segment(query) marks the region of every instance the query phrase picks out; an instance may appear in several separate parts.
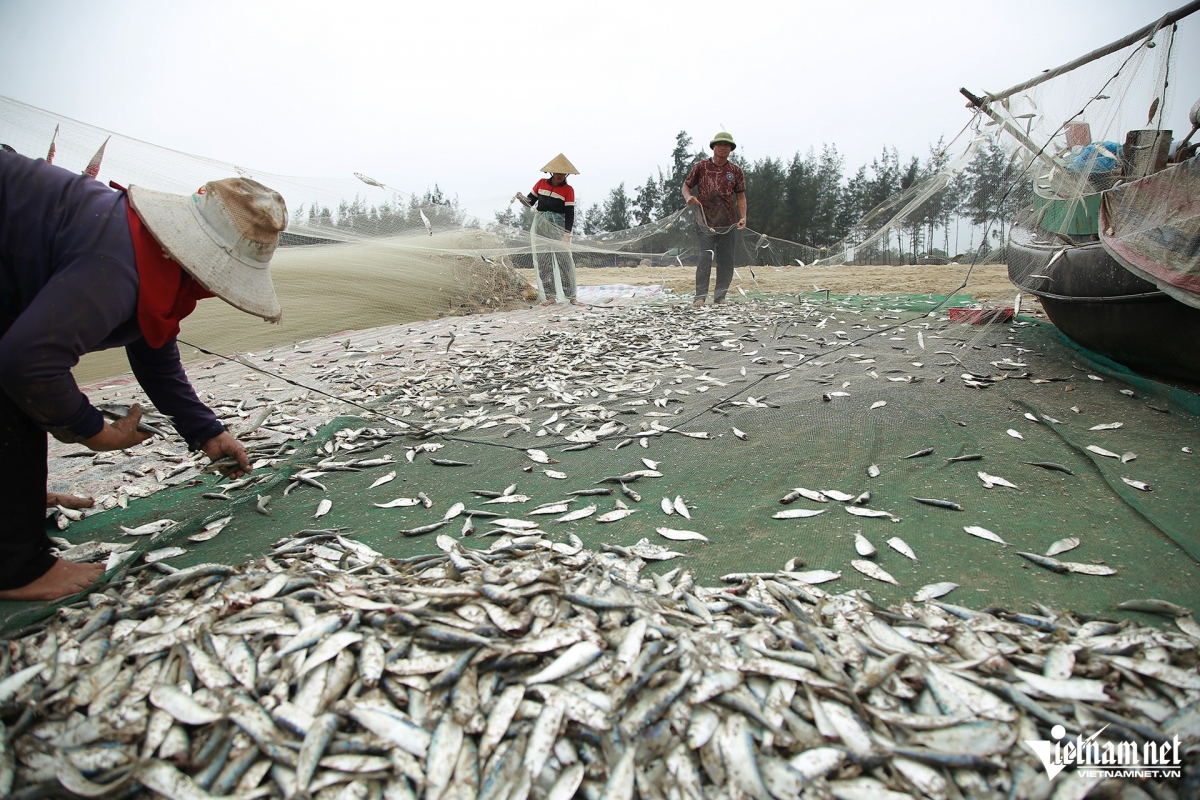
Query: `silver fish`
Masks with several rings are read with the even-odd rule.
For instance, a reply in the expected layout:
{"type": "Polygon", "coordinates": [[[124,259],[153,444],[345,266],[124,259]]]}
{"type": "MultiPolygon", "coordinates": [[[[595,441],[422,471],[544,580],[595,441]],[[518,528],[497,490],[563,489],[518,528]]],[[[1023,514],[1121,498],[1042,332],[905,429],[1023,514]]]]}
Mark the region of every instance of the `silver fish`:
{"type": "Polygon", "coordinates": [[[1052,543],[1044,555],[1048,556],[1054,556],[1078,547],[1080,543],[1080,539],[1073,537],[1063,538],[1052,543]]]}
{"type": "Polygon", "coordinates": [[[500,743],[525,695],[525,687],[521,684],[509,684],[494,703],[479,745],[479,750],[481,757],[488,757],[496,745],[500,743]]]}
{"type": "Polygon", "coordinates": [[[976,473],[986,488],[992,488],[995,486],[1002,486],[1010,488],[1018,489],[1019,487],[1004,479],[996,476],[990,475],[985,472],[980,471],[976,473]]]}
{"type": "Polygon", "coordinates": [[[367,489],[373,489],[390,482],[396,478],[397,472],[393,470],[375,480],[367,489]]]}
{"type": "Polygon", "coordinates": [[[888,518],[894,521],[899,521],[899,518],[888,512],[876,509],[866,508],[859,506],[849,505],[844,508],[849,513],[856,516],[872,518],[888,518]]]}
{"type": "Polygon", "coordinates": [[[201,532],[192,535],[188,537],[188,541],[199,542],[207,541],[215,537],[232,522],[233,516],[228,516],[205,524],[201,532]]]}
{"type": "Polygon", "coordinates": [[[918,561],[913,550],[908,544],[898,537],[892,537],[886,541],[890,547],[915,562],[918,561]]]}
{"type": "Polygon", "coordinates": [[[752,737],[744,719],[741,715],[733,714],[726,718],[723,728],[717,735],[720,740],[720,749],[729,773],[729,781],[737,791],[757,800],[772,800],[760,774],[752,737]]]}
{"type": "Polygon", "coordinates": [[[980,526],[966,526],[962,529],[971,535],[1001,544],[1007,546],[1007,543],[1001,537],[989,530],[980,526]]]}
{"type": "Polygon", "coordinates": [[[810,585],[816,585],[840,579],[842,573],[840,571],[820,570],[811,570],[807,571],[784,571],[779,574],[791,580],[810,585]]]}
{"type": "Polygon", "coordinates": [[[158,534],[178,524],[176,521],[168,519],[162,519],[133,528],[128,528],[124,526],[120,526],[122,533],[128,536],[136,536],[153,535],[158,534]]]}
{"type": "Polygon", "coordinates": [[[1118,603],[1115,608],[1121,610],[1129,610],[1160,614],[1168,616],[1183,617],[1190,616],[1193,612],[1189,609],[1167,601],[1156,599],[1137,599],[1118,603]]]}
{"type": "Polygon", "coordinates": [[[825,513],[825,510],[799,509],[795,508],[793,509],[788,509],[774,513],[771,518],[778,519],[788,519],[807,518],[816,516],[825,513]]]}
{"type": "Polygon", "coordinates": [[[407,720],[376,707],[366,707],[360,706],[352,709],[349,713],[352,718],[370,732],[381,738],[394,743],[407,752],[419,758],[425,758],[432,738],[426,731],[407,720]]]}
{"type": "Polygon", "coordinates": [[[706,705],[694,705],[686,733],[686,744],[689,749],[695,750],[706,744],[715,733],[720,723],[721,719],[713,710],[706,705]]]}
{"type": "Polygon", "coordinates": [[[538,523],[530,521],[513,518],[500,518],[488,520],[488,523],[495,526],[505,528],[516,530],[533,530],[539,527],[538,523]]]}
{"type": "Polygon", "coordinates": [[[527,686],[539,683],[551,682],[577,671],[590,664],[602,654],[603,650],[591,640],[575,643],[561,655],[543,669],[524,680],[527,686]]]}
{"type": "Polygon", "coordinates": [[[521,494],[509,494],[487,500],[482,504],[499,504],[522,503],[528,502],[531,498],[529,496],[521,494]]]}
{"type": "Polygon", "coordinates": [[[870,578],[895,585],[900,585],[893,576],[872,562],[861,560],[852,560],[851,565],[854,569],[870,578]]]}
{"type": "Polygon", "coordinates": [[[693,540],[706,542],[711,541],[705,536],[697,532],[685,530],[680,530],[663,527],[658,527],[655,531],[665,538],[676,541],[684,541],[693,540]]]}
{"type": "Polygon", "coordinates": [[[166,547],[145,553],[143,557],[144,561],[149,564],[157,563],[166,559],[177,557],[186,554],[187,550],[180,547],[166,547]]]}
{"type": "Polygon", "coordinates": [[[525,513],[530,516],[537,515],[546,515],[561,514],[568,511],[570,504],[566,502],[562,502],[538,507],[525,513]]]}
{"type": "MultiPolygon", "coordinates": [[[[600,523],[606,523],[618,521],[636,512],[636,509],[619,508],[612,511],[599,515],[595,520],[600,523]]],[[[566,520],[564,516],[560,521],[566,520]]]]}
{"type": "Polygon", "coordinates": [[[426,797],[432,800],[440,800],[451,780],[463,742],[464,732],[463,728],[449,713],[442,717],[432,736],[428,753],[426,772],[426,797]]]}
{"type": "Polygon", "coordinates": [[[673,502],[673,510],[681,516],[690,521],[691,519],[690,513],[682,497],[677,495],[673,502]]]}
{"type": "Polygon", "coordinates": [[[160,685],[150,692],[149,699],[154,706],[167,712],[170,716],[179,722],[191,725],[204,725],[221,719],[223,715],[213,711],[201,705],[176,687],[168,685],[160,685]]]}
{"type": "Polygon", "coordinates": [[[922,602],[944,596],[960,586],[952,582],[939,582],[921,587],[914,595],[913,601],[922,602]]]}

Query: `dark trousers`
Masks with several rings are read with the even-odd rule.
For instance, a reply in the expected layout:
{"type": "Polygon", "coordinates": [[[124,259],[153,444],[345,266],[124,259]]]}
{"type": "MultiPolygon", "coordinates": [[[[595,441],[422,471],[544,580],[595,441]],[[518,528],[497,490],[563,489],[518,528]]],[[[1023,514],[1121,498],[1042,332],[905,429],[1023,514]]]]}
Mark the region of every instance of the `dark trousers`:
{"type": "Polygon", "coordinates": [[[734,266],[733,259],[735,240],[737,233],[736,228],[720,234],[709,229],[697,227],[697,236],[699,259],[696,272],[696,300],[703,300],[707,297],[712,263],[716,262],[716,281],[714,293],[714,302],[720,302],[724,300],[733,277],[734,266]]]}
{"type": "MultiPolygon", "coordinates": [[[[30,419],[4,392],[0,389],[0,507],[3,519],[0,523],[0,590],[19,588],[41,577],[52,567],[56,560],[50,553],[51,543],[46,533],[45,500],[48,476],[47,461],[47,434],[30,419]]],[[[0,337],[7,329],[10,321],[0,319],[0,337]]]]}

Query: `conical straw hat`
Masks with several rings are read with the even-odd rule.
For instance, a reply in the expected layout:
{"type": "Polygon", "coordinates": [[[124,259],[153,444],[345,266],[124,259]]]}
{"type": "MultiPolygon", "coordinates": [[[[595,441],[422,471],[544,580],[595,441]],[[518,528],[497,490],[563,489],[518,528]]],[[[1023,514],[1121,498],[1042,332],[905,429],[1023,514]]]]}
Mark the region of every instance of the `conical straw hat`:
{"type": "Polygon", "coordinates": [[[571,162],[561,152],[540,170],[547,173],[580,174],[571,162]]]}

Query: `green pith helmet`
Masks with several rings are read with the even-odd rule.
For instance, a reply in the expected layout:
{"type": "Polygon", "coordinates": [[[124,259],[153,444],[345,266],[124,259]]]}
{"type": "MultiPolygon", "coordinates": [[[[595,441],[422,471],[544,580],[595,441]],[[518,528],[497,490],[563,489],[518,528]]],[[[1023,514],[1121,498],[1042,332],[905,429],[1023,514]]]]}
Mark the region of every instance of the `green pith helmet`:
{"type": "Polygon", "coordinates": [[[722,143],[730,145],[731,151],[736,149],[736,145],[731,134],[723,131],[715,135],[710,142],[710,150],[715,144],[722,143]]]}

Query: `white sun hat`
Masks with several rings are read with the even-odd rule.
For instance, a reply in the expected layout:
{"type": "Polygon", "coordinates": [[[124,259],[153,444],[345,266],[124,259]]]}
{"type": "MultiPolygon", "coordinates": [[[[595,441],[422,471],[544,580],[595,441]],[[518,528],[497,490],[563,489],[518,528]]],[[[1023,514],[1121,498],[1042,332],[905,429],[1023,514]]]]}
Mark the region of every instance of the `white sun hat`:
{"type": "Polygon", "coordinates": [[[269,273],[269,264],[288,219],[285,202],[277,192],[253,180],[241,177],[212,181],[189,197],[132,186],[127,191],[133,208],[168,255],[207,290],[237,308],[271,322],[279,322],[282,314],[269,273]]]}

